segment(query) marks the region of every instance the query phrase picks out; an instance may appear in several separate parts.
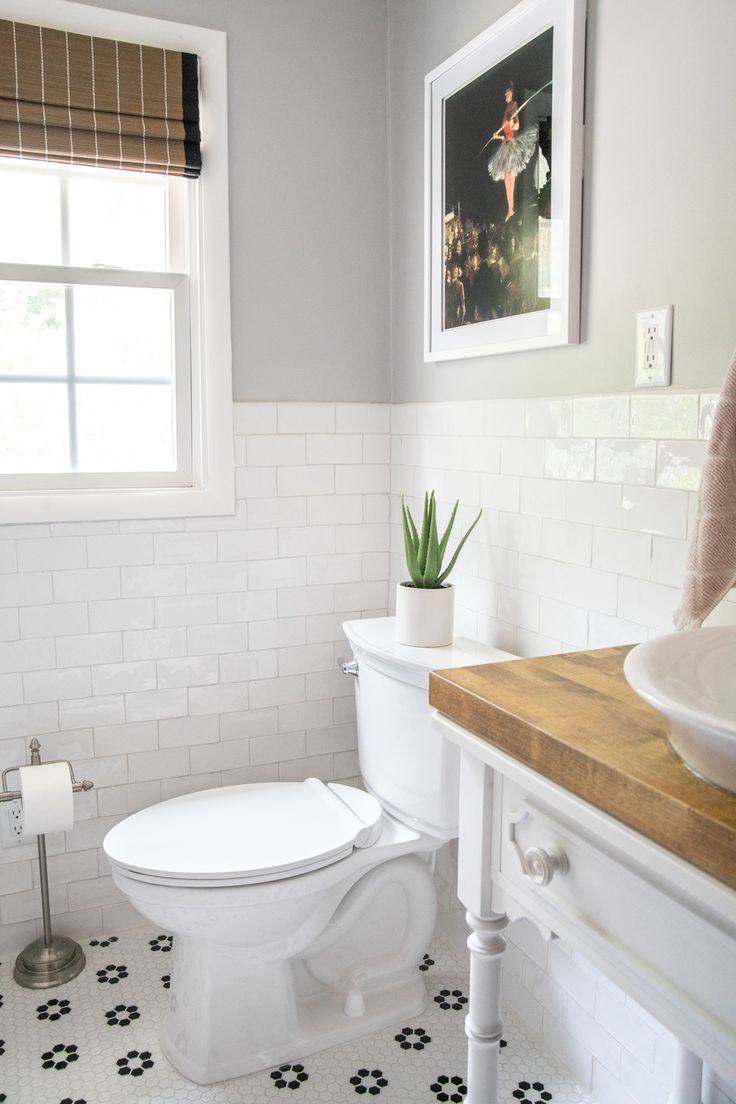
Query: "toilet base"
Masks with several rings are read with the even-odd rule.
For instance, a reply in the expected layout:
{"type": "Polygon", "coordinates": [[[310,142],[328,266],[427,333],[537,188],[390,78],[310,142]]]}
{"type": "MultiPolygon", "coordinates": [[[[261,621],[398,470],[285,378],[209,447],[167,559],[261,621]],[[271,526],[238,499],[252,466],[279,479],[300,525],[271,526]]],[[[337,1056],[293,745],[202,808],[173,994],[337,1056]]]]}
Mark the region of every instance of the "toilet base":
{"type": "Polygon", "coordinates": [[[288,1039],[254,1054],[242,1054],[205,1065],[192,1060],[178,1048],[172,1034],[172,1024],[168,1020],[162,1027],[159,1041],[164,1054],[177,1071],[190,1081],[204,1085],[242,1076],[284,1063],[297,1061],[321,1050],[341,1044],[395,1024],[399,1025],[422,1013],[426,1006],[426,990],[420,974],[416,977],[379,992],[364,994],[365,1012],[360,1018],[347,1016],[342,1005],[332,993],[297,1000],[299,1027],[288,1039]]]}

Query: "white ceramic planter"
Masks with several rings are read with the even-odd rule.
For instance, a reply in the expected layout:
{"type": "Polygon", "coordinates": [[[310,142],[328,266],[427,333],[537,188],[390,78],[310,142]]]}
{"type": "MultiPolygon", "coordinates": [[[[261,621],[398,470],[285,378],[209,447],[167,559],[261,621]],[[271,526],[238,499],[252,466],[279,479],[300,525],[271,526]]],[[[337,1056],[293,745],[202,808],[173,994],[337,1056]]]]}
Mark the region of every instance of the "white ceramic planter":
{"type": "Polygon", "coordinates": [[[398,583],[396,595],[396,639],[399,643],[415,647],[443,647],[451,644],[453,637],[455,588],[452,584],[446,584],[439,588],[429,589],[418,588],[409,583],[398,583]]]}

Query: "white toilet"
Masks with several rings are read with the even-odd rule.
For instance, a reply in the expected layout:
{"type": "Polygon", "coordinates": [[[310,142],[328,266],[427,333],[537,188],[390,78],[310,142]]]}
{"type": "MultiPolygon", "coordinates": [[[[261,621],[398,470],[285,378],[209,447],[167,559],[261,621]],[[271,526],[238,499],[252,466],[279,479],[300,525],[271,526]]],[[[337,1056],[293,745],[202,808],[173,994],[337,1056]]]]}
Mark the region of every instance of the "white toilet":
{"type": "Polygon", "coordinates": [[[429,670],[512,659],[508,653],[459,638],[447,648],[417,649],[395,643],[393,617],[345,623],[356,662],[346,666],[355,677],[360,767],[367,791],[308,778],[305,782],[237,785],[182,796],[142,810],[114,827],[103,841],[115,882],[141,914],[175,934],[170,1006],[160,1034],[166,1056],[186,1078],[206,1084],[288,1061],[417,1015],[424,1007],[425,991],[418,965],[433,936],[437,900],[427,856],[457,834],[458,755],[431,727],[427,691],[429,670]]]}

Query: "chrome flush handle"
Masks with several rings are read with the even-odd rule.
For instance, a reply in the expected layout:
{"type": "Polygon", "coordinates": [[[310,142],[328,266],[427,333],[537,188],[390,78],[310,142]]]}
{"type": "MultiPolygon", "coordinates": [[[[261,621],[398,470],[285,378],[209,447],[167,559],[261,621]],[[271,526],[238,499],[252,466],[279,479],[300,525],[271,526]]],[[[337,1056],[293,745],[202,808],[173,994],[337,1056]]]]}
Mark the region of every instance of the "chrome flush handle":
{"type": "Polygon", "coordinates": [[[358,676],[359,668],[358,661],[354,659],[348,660],[342,657],[338,657],[337,661],[337,665],[343,674],[350,675],[357,677],[358,676]]]}

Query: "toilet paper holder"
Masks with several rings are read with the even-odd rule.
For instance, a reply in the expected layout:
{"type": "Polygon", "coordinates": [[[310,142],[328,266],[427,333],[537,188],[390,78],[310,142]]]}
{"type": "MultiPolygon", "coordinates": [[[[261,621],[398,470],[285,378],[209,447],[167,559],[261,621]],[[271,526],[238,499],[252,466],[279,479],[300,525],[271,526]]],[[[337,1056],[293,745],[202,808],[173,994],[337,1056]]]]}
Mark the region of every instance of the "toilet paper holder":
{"type": "MultiPolygon", "coordinates": [[[[46,989],[62,984],[76,977],[85,966],[85,956],[79,944],[67,937],[52,935],[45,834],[37,834],[37,841],[42,909],[43,935],[30,943],[17,957],[14,969],[14,978],[19,985],[32,989],[46,989]]],[[[18,800],[22,797],[21,790],[14,791],[7,788],[7,776],[21,767],[17,766],[4,769],[0,775],[0,802],[18,800]]],[[[52,760],[47,763],[65,763],[69,770],[73,792],[89,791],[95,784],[88,780],[78,781],[68,760],[52,760]]],[[[29,745],[31,766],[41,765],[40,742],[34,737],[29,745]]]]}

